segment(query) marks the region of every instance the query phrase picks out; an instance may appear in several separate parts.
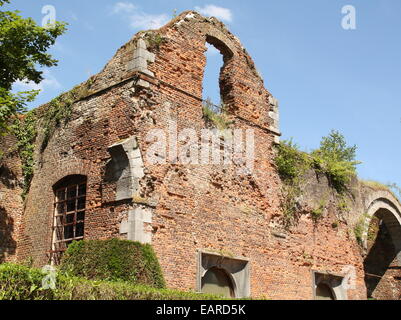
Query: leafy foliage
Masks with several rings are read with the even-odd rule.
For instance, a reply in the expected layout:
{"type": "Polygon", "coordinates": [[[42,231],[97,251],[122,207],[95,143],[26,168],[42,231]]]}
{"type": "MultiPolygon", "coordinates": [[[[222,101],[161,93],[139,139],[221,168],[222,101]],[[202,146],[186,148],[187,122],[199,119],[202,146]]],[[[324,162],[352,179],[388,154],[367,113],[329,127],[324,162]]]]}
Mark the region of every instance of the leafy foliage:
{"type": "Polygon", "coordinates": [[[330,134],[326,137],[323,137],[320,146],[320,148],[312,152],[312,157],[315,165],[318,170],[326,174],[332,186],[340,193],[346,189],[346,185],[350,182],[352,177],[356,175],[356,165],[361,162],[355,161],[356,150],[356,146],[348,147],[346,142],[344,136],[337,131],[332,130],[330,134]]]}
{"type": "Polygon", "coordinates": [[[299,203],[299,199],[302,194],[302,190],[298,184],[294,184],[290,185],[287,184],[282,187],[282,192],[283,198],[281,202],[281,209],[283,213],[284,223],[284,227],[287,228],[291,227],[296,221],[298,217],[297,214],[300,208],[299,203]]]}
{"type": "MultiPolygon", "coordinates": [[[[318,173],[325,174],[333,188],[337,191],[338,195],[342,195],[351,179],[356,173],[356,166],[359,162],[355,161],[356,146],[348,147],[344,138],[341,134],[336,131],[332,131],[327,137],[323,137],[321,143],[320,148],[314,151],[310,154],[300,151],[298,146],[291,140],[282,141],[278,148],[275,162],[279,174],[284,184],[282,189],[283,199],[281,205],[285,220],[285,224],[289,226],[293,223],[299,208],[298,200],[302,194],[302,179],[308,170],[314,170],[318,173]]],[[[316,222],[322,215],[325,207],[321,205],[311,212],[312,217],[316,222]]],[[[344,212],[348,210],[346,198],[342,197],[339,201],[339,207],[340,211],[344,212]]]]}
{"type": "MultiPolygon", "coordinates": [[[[37,69],[38,66],[45,67],[49,67],[57,65],[57,60],[53,59],[51,55],[47,53],[48,48],[54,44],[57,38],[65,32],[67,24],[58,22],[52,27],[45,28],[38,26],[34,20],[30,18],[22,18],[17,11],[0,11],[0,68],[1,72],[0,83],[0,133],[5,134],[8,130],[8,124],[11,116],[25,109],[26,103],[32,101],[39,92],[35,90],[31,91],[20,92],[16,94],[11,92],[13,83],[17,81],[32,81],[38,84],[43,80],[42,72],[37,69]]],[[[2,6],[10,1],[3,1],[0,1],[0,6],[2,6]]]]}
{"type": "Polygon", "coordinates": [[[34,110],[24,113],[18,115],[13,119],[12,124],[8,129],[14,134],[17,139],[17,149],[21,160],[24,179],[24,183],[22,197],[24,198],[28,192],[34,172],[34,158],[35,144],[39,130],[43,130],[43,138],[40,152],[43,152],[52,136],[59,126],[68,122],[71,116],[73,103],[85,97],[91,93],[90,90],[93,80],[91,79],[84,83],[75,87],[71,90],[58,96],[46,105],[34,110]]]}
{"type": "Polygon", "coordinates": [[[10,120],[12,116],[20,112],[24,111],[27,103],[33,101],[38,93],[39,92],[35,90],[29,91],[25,91],[14,94],[4,88],[0,88],[0,135],[5,135],[10,129],[10,120]]]}
{"type": "Polygon", "coordinates": [[[37,120],[36,116],[35,111],[31,111],[15,119],[12,126],[12,132],[17,138],[17,142],[16,146],[22,163],[22,170],[24,178],[24,182],[23,191],[22,197],[24,198],[29,190],[30,184],[33,176],[34,164],[34,155],[35,145],[34,145],[37,134],[37,120]]]}
{"type": "Polygon", "coordinates": [[[346,189],[346,185],[350,182],[351,178],[356,175],[356,165],[360,163],[355,158],[356,146],[348,147],[345,140],[344,136],[338,132],[333,130],[327,137],[323,137],[319,149],[315,150],[310,154],[300,151],[297,145],[292,142],[292,140],[282,142],[278,149],[278,153],[275,160],[279,173],[284,182],[293,184],[300,177],[309,169],[314,169],[321,173],[325,174],[328,178],[332,186],[340,193],[346,189]]]}
{"type": "Polygon", "coordinates": [[[289,184],[293,184],[309,169],[311,164],[311,160],[308,154],[300,151],[298,146],[291,140],[283,140],[278,147],[278,153],[275,159],[275,163],[277,167],[279,175],[283,180],[289,184]]]}
{"type": "Polygon", "coordinates": [[[318,207],[317,207],[311,211],[311,215],[313,220],[315,223],[324,216],[323,215],[323,214],[326,207],[326,202],[325,200],[321,200],[319,203],[318,207]]]}
{"type": "Polygon", "coordinates": [[[57,274],[55,290],[49,289],[42,289],[42,280],[45,275],[38,269],[29,268],[25,266],[10,264],[2,264],[0,267],[0,300],[218,300],[223,299],[219,296],[201,294],[164,289],[158,289],[146,286],[123,282],[95,281],[77,277],[70,276],[63,273],[57,274]]]}
{"type": "Polygon", "coordinates": [[[225,107],[222,103],[220,106],[216,106],[212,103],[210,98],[208,98],[203,104],[203,116],[206,121],[214,126],[218,129],[220,130],[224,130],[228,129],[228,128],[232,122],[230,121],[228,116],[226,112],[225,111],[225,107]]]}
{"type": "Polygon", "coordinates": [[[45,114],[41,117],[42,121],[42,125],[44,132],[43,143],[42,141],[41,151],[44,151],[47,146],[50,139],[56,130],[60,125],[65,124],[69,121],[72,113],[72,105],[77,101],[85,97],[90,94],[90,88],[92,84],[92,79],[87,80],[89,81],[75,87],[71,90],[58,96],[48,103],[45,107],[45,114]]]}
{"type": "Polygon", "coordinates": [[[282,198],[281,207],[283,214],[285,227],[290,227],[295,221],[297,212],[299,211],[298,199],[302,193],[300,186],[300,180],[302,176],[310,166],[309,156],[305,153],[300,151],[297,145],[291,140],[284,140],[278,147],[277,155],[275,158],[275,162],[278,172],[284,183],[282,190],[283,200],[282,198]]]}
{"type": "Polygon", "coordinates": [[[136,242],[113,239],[104,241],[98,240],[94,240],[74,242],[69,246],[62,259],[60,270],[70,275],[82,277],[92,280],[97,279],[113,281],[126,281],[135,284],[140,284],[147,285],[158,288],[164,288],[165,284],[163,276],[156,256],[151,246],[141,244],[136,242]]]}
{"type": "Polygon", "coordinates": [[[167,42],[167,39],[159,34],[159,33],[152,32],[148,32],[145,37],[146,40],[148,44],[148,50],[153,51],[151,50],[155,50],[159,51],[160,50],[160,46],[164,43],[167,42]]]}

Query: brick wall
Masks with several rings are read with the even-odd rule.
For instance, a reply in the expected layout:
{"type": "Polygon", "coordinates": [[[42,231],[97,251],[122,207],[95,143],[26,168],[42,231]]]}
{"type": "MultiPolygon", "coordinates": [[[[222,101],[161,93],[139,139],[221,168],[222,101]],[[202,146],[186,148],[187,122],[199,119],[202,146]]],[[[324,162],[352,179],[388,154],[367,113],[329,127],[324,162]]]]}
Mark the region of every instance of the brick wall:
{"type": "Polygon", "coordinates": [[[23,180],[22,179],[22,174],[21,163],[15,150],[16,139],[10,135],[2,138],[0,145],[1,154],[0,171],[0,262],[7,261],[16,261],[17,245],[19,238],[19,234],[21,230],[21,222],[23,211],[23,202],[21,198],[23,180]]]}
{"type": "MultiPolygon", "coordinates": [[[[7,186],[2,180],[2,192],[8,198],[1,205],[16,226],[10,236],[18,245],[18,250],[8,249],[20,261],[31,257],[37,266],[48,264],[52,238],[54,184],[67,175],[81,174],[88,177],[85,229],[85,239],[126,238],[126,233],[120,233],[121,222],[127,219],[129,211],[138,207],[152,211],[152,222],[145,225],[152,234],[152,243],[158,256],[169,287],[187,290],[196,290],[197,250],[204,250],[249,259],[250,267],[251,296],[275,299],[313,299],[312,270],[341,274],[346,266],[353,266],[356,271],[355,288],[348,291],[349,299],[366,299],[362,256],[351,230],[352,217],[343,221],[335,229],[333,225],[338,213],[334,205],[326,211],[322,220],[317,224],[306,214],[301,215],[297,225],[287,231],[279,227],[281,194],[281,183],[273,163],[276,131],[271,129],[275,121],[270,116],[272,96],[265,88],[251,58],[236,37],[214,18],[207,19],[191,12],[185,12],[158,31],[139,33],[118,51],[102,72],[94,77],[88,96],[73,104],[73,114],[68,123],[59,127],[51,138],[45,150],[40,150],[42,134],[37,135],[37,143],[35,173],[22,215],[22,201],[18,196],[20,188],[7,186]],[[146,135],[153,129],[162,129],[167,132],[171,123],[176,123],[178,131],[187,128],[195,129],[198,134],[206,125],[202,110],[202,83],[205,64],[206,41],[214,45],[223,53],[225,63],[220,76],[220,88],[235,128],[253,129],[255,136],[255,167],[252,175],[240,174],[236,164],[224,165],[183,165],[170,163],[154,165],[145,160],[151,144],[146,135]],[[130,199],[115,201],[116,183],[105,180],[106,167],[111,158],[108,147],[132,136],[136,137],[144,160],[145,177],[141,179],[139,189],[130,199]],[[145,41],[147,49],[138,51],[140,38],[145,41]],[[151,41],[158,34],[164,41],[151,41]]],[[[326,182],[315,182],[315,188],[326,188],[331,192],[326,182]]],[[[21,176],[18,160],[15,159],[13,172],[21,176]]],[[[317,194],[311,196],[310,203],[319,198],[317,194]]]]}

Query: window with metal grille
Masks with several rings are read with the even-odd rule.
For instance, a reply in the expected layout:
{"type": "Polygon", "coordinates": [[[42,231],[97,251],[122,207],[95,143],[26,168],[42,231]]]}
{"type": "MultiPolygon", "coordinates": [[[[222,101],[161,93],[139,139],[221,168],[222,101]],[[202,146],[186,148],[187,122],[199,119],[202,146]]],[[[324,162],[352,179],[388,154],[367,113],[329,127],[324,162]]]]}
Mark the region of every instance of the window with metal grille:
{"type": "Polygon", "coordinates": [[[85,176],[71,176],[65,178],[55,185],[54,189],[55,195],[54,210],[53,238],[52,257],[52,262],[58,265],[62,254],[73,241],[82,240],[84,237],[85,211],[86,197],[86,190],[87,184],[85,176]]]}

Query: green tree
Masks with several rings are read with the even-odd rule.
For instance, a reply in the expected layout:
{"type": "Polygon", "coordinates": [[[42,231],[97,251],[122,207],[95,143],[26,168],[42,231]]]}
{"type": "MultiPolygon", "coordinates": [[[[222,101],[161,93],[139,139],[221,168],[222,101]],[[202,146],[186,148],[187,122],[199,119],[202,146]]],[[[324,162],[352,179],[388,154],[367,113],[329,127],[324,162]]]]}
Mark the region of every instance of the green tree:
{"type": "MultiPolygon", "coordinates": [[[[19,11],[4,11],[0,10],[0,134],[5,134],[8,130],[8,123],[13,115],[24,110],[27,102],[32,102],[40,90],[25,91],[16,93],[12,93],[12,85],[17,81],[32,81],[37,84],[43,80],[42,71],[38,70],[38,67],[51,67],[57,65],[57,61],[47,52],[50,46],[54,45],[56,38],[64,33],[66,29],[66,23],[56,22],[53,26],[41,27],[31,18],[24,18],[19,15],[19,11]]],[[[9,0],[0,0],[0,7],[11,1],[9,0]]]]}
{"type": "Polygon", "coordinates": [[[346,161],[351,162],[355,161],[356,153],[357,148],[356,145],[352,146],[347,146],[347,142],[342,134],[333,129],[327,137],[323,137],[320,144],[319,153],[325,156],[325,157],[329,157],[337,161],[346,161]]]}
{"type": "Polygon", "coordinates": [[[328,136],[322,138],[319,149],[313,151],[312,155],[315,165],[326,174],[331,184],[340,192],[344,191],[346,185],[356,173],[356,165],[361,163],[355,160],[357,147],[355,146],[348,146],[346,141],[343,135],[337,131],[332,130],[328,136]]]}

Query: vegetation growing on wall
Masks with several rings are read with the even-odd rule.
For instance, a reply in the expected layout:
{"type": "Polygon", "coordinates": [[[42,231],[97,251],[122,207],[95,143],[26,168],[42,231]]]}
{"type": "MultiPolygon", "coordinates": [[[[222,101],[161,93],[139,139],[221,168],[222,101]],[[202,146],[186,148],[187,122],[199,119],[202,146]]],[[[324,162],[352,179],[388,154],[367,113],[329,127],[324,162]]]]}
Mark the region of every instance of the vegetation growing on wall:
{"type": "Polygon", "coordinates": [[[275,159],[275,163],[278,169],[278,172],[283,181],[287,184],[298,184],[301,178],[311,166],[312,163],[310,155],[304,152],[300,151],[298,146],[291,140],[282,141],[278,148],[278,153],[275,159]]]}
{"type": "Polygon", "coordinates": [[[383,184],[379,182],[375,181],[367,180],[363,180],[361,181],[364,185],[376,190],[388,191],[389,192],[396,198],[401,199],[401,187],[399,186],[395,183],[383,184]]]}
{"type": "Polygon", "coordinates": [[[93,81],[90,79],[83,85],[77,86],[70,91],[59,96],[43,107],[26,112],[15,117],[11,126],[11,132],[17,139],[17,143],[16,147],[18,151],[22,164],[22,169],[24,181],[22,196],[24,199],[29,190],[34,171],[34,166],[35,162],[34,158],[35,144],[39,131],[42,130],[43,134],[43,139],[40,151],[43,152],[56,129],[62,124],[66,124],[69,120],[72,113],[72,104],[77,101],[87,96],[90,92],[90,87],[93,81]]]}
{"type": "Polygon", "coordinates": [[[320,219],[323,217],[324,211],[326,207],[326,202],[325,200],[321,200],[319,203],[319,205],[311,211],[311,215],[314,222],[316,223],[320,219]]]}
{"type": "Polygon", "coordinates": [[[302,177],[310,167],[310,158],[308,154],[301,152],[296,144],[295,145],[291,139],[287,141],[282,141],[278,148],[278,153],[275,159],[275,162],[280,176],[284,183],[282,190],[283,198],[281,205],[284,217],[284,223],[286,227],[290,227],[295,221],[297,217],[296,216],[299,210],[298,199],[302,195],[301,186],[301,181],[302,177]]]}
{"type": "Polygon", "coordinates": [[[354,234],[357,241],[360,246],[363,246],[363,237],[366,231],[367,233],[369,226],[367,223],[367,220],[369,216],[366,214],[364,214],[358,221],[355,225],[354,228],[354,234]]]}
{"type": "Polygon", "coordinates": [[[347,189],[347,185],[356,174],[356,165],[360,163],[355,158],[356,146],[348,147],[344,137],[338,131],[332,131],[327,137],[323,137],[319,148],[309,154],[300,151],[298,147],[291,141],[283,141],[278,148],[278,154],[275,160],[279,173],[284,182],[291,183],[297,180],[309,169],[313,169],[318,172],[326,175],[331,185],[340,193],[347,189]]]}
{"type": "Polygon", "coordinates": [[[147,42],[147,49],[151,51],[155,50],[159,51],[160,50],[160,46],[167,41],[167,39],[158,33],[154,32],[147,32],[144,37],[146,42],[147,42]]]}
{"type": "Polygon", "coordinates": [[[42,117],[43,136],[43,140],[41,148],[41,151],[44,151],[48,143],[55,131],[59,126],[67,123],[70,119],[72,112],[72,105],[77,101],[85,97],[90,94],[90,88],[93,82],[91,78],[85,83],[75,87],[71,90],[58,96],[47,104],[44,115],[42,117]]]}
{"type": "Polygon", "coordinates": [[[205,119],[206,123],[210,124],[214,126],[219,130],[225,130],[229,128],[229,127],[232,123],[229,118],[226,112],[224,104],[219,105],[221,106],[215,106],[211,101],[209,97],[208,99],[203,102],[203,109],[202,107],[203,115],[204,120],[205,119]]]}
{"type": "Polygon", "coordinates": [[[135,284],[140,284],[158,288],[165,288],[165,282],[156,256],[151,245],[144,245],[136,242],[114,239],[110,240],[96,240],[74,242],[69,246],[62,259],[60,270],[67,274],[93,280],[126,281],[135,284]]]}
{"type": "MultiPolygon", "coordinates": [[[[360,163],[355,159],[356,146],[348,147],[344,137],[338,132],[333,130],[327,137],[323,137],[319,148],[313,151],[309,154],[305,152],[300,151],[298,146],[291,140],[281,142],[279,146],[275,162],[280,176],[284,184],[282,192],[283,194],[282,208],[287,225],[291,225],[295,218],[298,211],[298,199],[302,194],[301,186],[303,177],[307,171],[312,170],[319,174],[325,174],[330,184],[341,198],[339,205],[342,211],[347,211],[347,203],[343,196],[352,178],[356,176],[356,165],[360,163]]],[[[311,214],[314,220],[323,214],[324,208],[319,207],[312,210],[311,214]]]]}
{"type": "Polygon", "coordinates": [[[348,147],[346,142],[344,136],[337,131],[332,130],[330,134],[326,137],[323,137],[320,144],[320,148],[313,151],[311,155],[315,169],[325,174],[328,179],[330,184],[340,193],[346,191],[347,185],[356,174],[356,165],[360,164],[360,162],[355,160],[357,146],[348,147]]]}
{"type": "Polygon", "coordinates": [[[34,158],[35,142],[37,134],[37,119],[35,111],[30,111],[23,116],[21,115],[14,120],[11,130],[17,139],[16,147],[18,151],[22,164],[22,171],[24,180],[23,185],[23,190],[22,197],[24,198],[29,190],[30,184],[33,176],[34,166],[34,158]]]}

